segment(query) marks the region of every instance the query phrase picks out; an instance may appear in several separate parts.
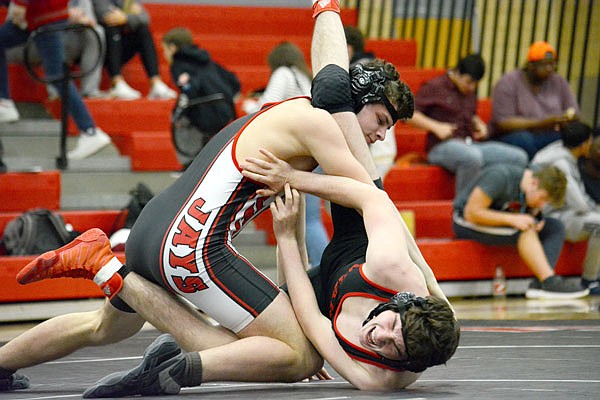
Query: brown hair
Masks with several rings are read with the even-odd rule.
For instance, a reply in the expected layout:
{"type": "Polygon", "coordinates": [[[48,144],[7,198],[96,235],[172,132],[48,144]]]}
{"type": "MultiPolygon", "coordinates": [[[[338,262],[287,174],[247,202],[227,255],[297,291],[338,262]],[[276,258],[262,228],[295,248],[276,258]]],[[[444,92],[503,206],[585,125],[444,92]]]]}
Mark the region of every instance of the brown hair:
{"type": "Polygon", "coordinates": [[[406,330],[405,341],[406,350],[411,363],[421,365],[423,370],[428,367],[444,363],[452,357],[458,347],[460,336],[460,327],[449,304],[445,300],[428,295],[426,304],[421,307],[412,307],[407,310],[404,316],[404,324],[403,331],[406,330]]]}
{"type": "Polygon", "coordinates": [[[344,31],[347,44],[352,48],[355,53],[364,53],[364,37],[361,31],[357,27],[349,25],[344,25],[344,31]]]}
{"type": "Polygon", "coordinates": [[[538,179],[540,188],[546,190],[550,199],[550,202],[556,207],[560,207],[563,205],[566,192],[567,180],[565,174],[558,168],[554,166],[547,166],[533,172],[533,176],[538,179]]]}
{"type": "Polygon", "coordinates": [[[362,63],[367,69],[381,69],[386,79],[384,86],[384,93],[392,105],[396,106],[400,120],[412,117],[414,109],[414,97],[408,85],[400,79],[400,75],[393,64],[381,59],[373,59],[362,63]]]}
{"type": "Polygon", "coordinates": [[[193,36],[191,31],[186,28],[182,27],[177,27],[172,29],[165,33],[162,39],[162,42],[168,44],[172,44],[179,48],[184,45],[189,45],[193,44],[193,36]]]}
{"type": "Polygon", "coordinates": [[[312,80],[312,76],[309,67],[308,67],[302,52],[298,46],[290,42],[283,42],[274,47],[268,56],[267,61],[272,71],[274,71],[281,66],[290,67],[295,67],[299,70],[311,80],[312,80]]]}

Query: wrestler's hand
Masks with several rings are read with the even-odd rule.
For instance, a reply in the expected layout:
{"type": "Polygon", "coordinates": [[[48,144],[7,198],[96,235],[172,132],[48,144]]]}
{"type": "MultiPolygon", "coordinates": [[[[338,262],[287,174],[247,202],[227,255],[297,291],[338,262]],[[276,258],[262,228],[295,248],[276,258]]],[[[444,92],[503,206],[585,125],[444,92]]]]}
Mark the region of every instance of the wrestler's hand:
{"type": "Polygon", "coordinates": [[[244,162],[239,165],[242,167],[242,174],[246,177],[269,187],[265,189],[259,189],[256,193],[261,196],[269,196],[274,195],[283,191],[284,185],[291,179],[289,179],[294,170],[288,163],[278,158],[266,149],[259,149],[260,153],[265,156],[266,160],[252,157],[246,158],[244,162]]]}
{"type": "Polygon", "coordinates": [[[322,380],[332,380],[335,378],[329,374],[327,370],[323,367],[321,370],[314,375],[306,379],[303,381],[308,382],[322,380]]]}
{"type": "Polygon", "coordinates": [[[272,213],[273,223],[273,229],[275,236],[278,241],[287,238],[295,239],[296,235],[296,228],[298,221],[301,199],[300,194],[296,189],[292,189],[289,184],[285,184],[284,190],[285,192],[285,197],[277,196],[274,201],[269,205],[272,213]]]}

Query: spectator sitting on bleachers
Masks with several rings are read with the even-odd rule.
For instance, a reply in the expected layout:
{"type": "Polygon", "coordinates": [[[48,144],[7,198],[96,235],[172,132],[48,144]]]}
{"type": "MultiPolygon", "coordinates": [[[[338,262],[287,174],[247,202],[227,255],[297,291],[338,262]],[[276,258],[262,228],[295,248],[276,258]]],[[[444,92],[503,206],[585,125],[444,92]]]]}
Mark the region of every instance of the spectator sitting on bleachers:
{"type": "Polygon", "coordinates": [[[536,152],[550,143],[560,139],[560,129],[565,123],[579,118],[579,107],[573,93],[565,79],[556,73],[556,51],[551,45],[545,42],[535,42],[530,46],[527,56],[527,63],[524,68],[514,70],[505,74],[496,84],[492,96],[492,116],[490,124],[491,138],[523,148],[532,160],[536,152]]]}
{"type": "Polygon", "coordinates": [[[371,52],[366,52],[364,46],[364,37],[361,31],[357,27],[349,25],[344,25],[344,31],[346,39],[350,64],[351,65],[367,60],[371,60],[375,58],[375,54],[371,52]]]}
{"type": "MultiPolygon", "coordinates": [[[[83,97],[97,98],[103,96],[99,89],[102,75],[102,67],[104,59],[98,60],[104,55],[105,39],[103,27],[97,23],[91,0],[69,0],[69,23],[74,24],[79,24],[92,27],[96,31],[101,42],[99,43],[93,32],[88,29],[66,31],[63,41],[67,62],[71,64],[77,62],[82,71],[89,71],[80,81],[80,92],[83,97]]],[[[24,46],[18,46],[6,51],[7,63],[24,63],[24,46]]],[[[38,65],[41,61],[37,49],[33,46],[29,56],[30,62],[38,65]]],[[[49,99],[59,98],[59,93],[51,85],[47,85],[49,99]]],[[[10,18],[10,11],[6,17],[10,18]]]]}
{"type": "Polygon", "coordinates": [[[564,200],[566,188],[566,178],[563,172],[555,167],[549,166],[537,171],[507,164],[496,164],[486,167],[470,186],[463,188],[454,201],[453,228],[457,238],[474,240],[489,245],[512,245],[516,247],[521,258],[535,276],[526,292],[526,298],[572,299],[586,296],[590,290],[583,290],[580,285],[564,280],[553,272],[562,249],[565,237],[564,227],[560,221],[554,218],[541,219],[541,210],[549,202],[560,206],[564,200]]]}
{"type": "MultiPolygon", "coordinates": [[[[32,2],[28,4],[22,0],[13,0],[10,20],[6,21],[0,28],[0,122],[7,122],[19,120],[19,114],[10,96],[8,77],[8,69],[5,53],[6,49],[26,42],[31,32],[43,26],[60,27],[64,25],[68,18],[68,0],[48,2],[32,2]]],[[[76,147],[67,154],[68,159],[76,160],[85,158],[95,153],[110,143],[110,137],[96,126],[74,83],[70,81],[68,87],[69,95],[68,110],[69,114],[74,120],[80,134],[76,147]]],[[[65,59],[62,40],[63,30],[51,30],[35,37],[34,42],[40,55],[45,73],[47,79],[62,77],[65,59]]]]}
{"type": "Polygon", "coordinates": [[[243,103],[243,112],[250,113],[258,111],[264,104],[279,101],[298,96],[310,96],[311,82],[311,72],[307,64],[303,54],[298,46],[290,42],[282,42],[273,48],[267,58],[271,73],[268,83],[264,91],[258,99],[246,99],[243,103]]]}
{"type": "Polygon", "coordinates": [[[525,167],[529,161],[525,151],[515,146],[494,141],[487,141],[488,135],[487,127],[477,114],[477,91],[478,83],[485,73],[485,63],[479,54],[470,54],[461,59],[455,68],[449,69],[446,74],[434,78],[423,84],[415,96],[415,111],[409,123],[428,132],[426,146],[429,162],[441,166],[455,174],[455,192],[459,193],[461,189],[469,185],[484,167],[498,163],[504,163],[525,167]]]}
{"type": "Polygon", "coordinates": [[[182,94],[186,96],[189,101],[205,96],[220,93],[224,95],[225,100],[213,103],[187,107],[185,114],[193,125],[201,131],[211,134],[215,134],[236,117],[235,112],[234,101],[240,90],[240,84],[236,75],[212,60],[208,52],[194,44],[192,34],[188,29],[179,27],[169,30],[163,37],[161,42],[164,57],[169,65],[172,78],[182,94]]]}
{"type": "Polygon", "coordinates": [[[585,157],[580,158],[578,163],[586,191],[591,198],[598,204],[600,204],[600,131],[597,127],[595,137],[590,148],[589,154],[585,157]]]}
{"type": "Polygon", "coordinates": [[[586,256],[584,260],[582,278],[582,287],[590,289],[590,294],[600,295],[600,285],[598,280],[600,272],[600,205],[587,195],[585,188],[577,163],[579,158],[588,156],[592,140],[592,131],[591,127],[581,122],[572,122],[561,129],[561,140],[552,143],[537,152],[532,161],[533,165],[552,165],[558,168],[566,175],[567,183],[565,201],[562,207],[548,210],[550,216],[557,218],[563,223],[566,233],[566,239],[571,242],[588,241],[586,256]]]}
{"type": "Polygon", "coordinates": [[[170,88],[161,80],[156,49],[154,43],[149,24],[149,16],[139,1],[111,0],[93,0],[94,8],[98,21],[103,25],[106,33],[106,65],[111,81],[110,93],[112,97],[127,100],[137,99],[141,97],[141,93],[128,85],[122,74],[122,67],[139,52],[145,70],[150,82],[150,91],[147,98],[154,99],[171,99],[176,97],[176,92],[170,88]]]}

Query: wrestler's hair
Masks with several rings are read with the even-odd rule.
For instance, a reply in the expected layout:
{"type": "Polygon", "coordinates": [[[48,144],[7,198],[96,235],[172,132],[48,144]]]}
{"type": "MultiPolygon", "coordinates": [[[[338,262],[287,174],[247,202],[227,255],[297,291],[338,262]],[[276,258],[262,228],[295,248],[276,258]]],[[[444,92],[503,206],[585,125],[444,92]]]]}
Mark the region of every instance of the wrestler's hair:
{"type": "Polygon", "coordinates": [[[559,208],[563,205],[566,192],[567,180],[565,174],[560,169],[555,166],[545,166],[538,170],[533,172],[533,176],[539,180],[539,188],[546,190],[550,199],[550,203],[559,208]]]}
{"type": "Polygon", "coordinates": [[[184,45],[189,45],[193,44],[193,37],[192,33],[189,29],[182,27],[177,27],[172,29],[165,33],[162,39],[162,42],[168,44],[172,44],[179,48],[184,45]]]}
{"type": "MultiPolygon", "coordinates": [[[[397,110],[398,119],[407,119],[412,117],[414,110],[414,97],[408,85],[400,79],[400,76],[394,65],[381,59],[375,59],[362,62],[352,68],[351,73],[353,96],[355,104],[355,112],[358,112],[366,103],[373,102],[369,99],[378,97],[377,91],[369,87],[360,87],[355,80],[362,74],[355,72],[359,71],[359,64],[365,71],[372,72],[381,72],[380,80],[383,80],[383,93],[389,101],[397,110]]],[[[381,82],[375,81],[379,78],[371,78],[369,82],[364,82],[368,85],[376,85],[381,82]]]]}
{"type": "Polygon", "coordinates": [[[419,372],[431,366],[443,364],[452,357],[458,347],[460,336],[460,327],[451,308],[446,301],[436,297],[428,296],[425,301],[406,310],[403,323],[403,328],[406,350],[413,371],[419,372]]]}

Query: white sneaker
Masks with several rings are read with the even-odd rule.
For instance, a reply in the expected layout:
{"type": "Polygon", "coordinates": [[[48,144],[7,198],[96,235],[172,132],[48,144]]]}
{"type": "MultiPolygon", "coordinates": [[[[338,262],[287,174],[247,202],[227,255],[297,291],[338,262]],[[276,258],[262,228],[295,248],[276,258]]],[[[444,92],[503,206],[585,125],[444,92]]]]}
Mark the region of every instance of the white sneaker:
{"type": "Polygon", "coordinates": [[[20,117],[17,109],[12,99],[0,99],[0,123],[5,122],[13,122],[18,121],[20,117]]]}
{"type": "Polygon", "coordinates": [[[159,81],[153,85],[150,92],[148,96],[149,99],[173,99],[177,97],[177,93],[166,85],[163,81],[159,81]]]}
{"type": "Polygon", "coordinates": [[[133,100],[141,98],[141,93],[138,91],[132,88],[124,81],[118,81],[110,90],[110,94],[112,98],[120,99],[125,100],[133,100]]]}
{"type": "Polygon", "coordinates": [[[74,149],[67,153],[67,158],[70,160],[79,160],[84,159],[96,153],[111,142],[110,137],[104,132],[100,128],[96,127],[93,134],[90,134],[86,132],[81,132],[77,144],[74,149]]]}
{"type": "Polygon", "coordinates": [[[45,86],[47,87],[46,88],[48,96],[48,101],[52,101],[57,100],[60,98],[60,94],[58,90],[51,85],[49,84],[45,86]]]}

